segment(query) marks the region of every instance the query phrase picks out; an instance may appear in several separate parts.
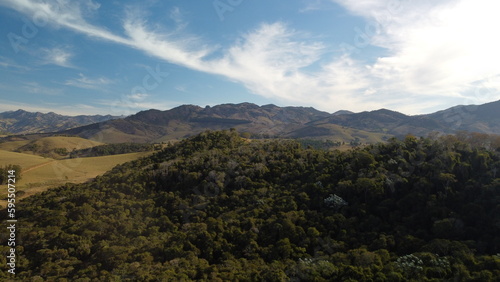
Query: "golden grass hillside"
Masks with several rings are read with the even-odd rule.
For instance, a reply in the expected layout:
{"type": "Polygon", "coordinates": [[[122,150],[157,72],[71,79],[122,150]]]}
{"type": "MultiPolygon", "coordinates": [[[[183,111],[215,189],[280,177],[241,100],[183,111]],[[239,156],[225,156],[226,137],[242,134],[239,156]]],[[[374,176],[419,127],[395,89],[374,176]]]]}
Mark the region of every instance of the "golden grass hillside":
{"type": "MultiPolygon", "coordinates": [[[[44,137],[27,143],[15,149],[21,152],[35,154],[55,158],[60,158],[67,155],[65,152],[69,153],[74,150],[83,149],[105,144],[100,142],[90,140],[78,137],[56,136],[52,137],[44,137]]],[[[8,144],[12,142],[7,142],[3,145],[5,148],[14,147],[14,146],[8,144]]],[[[18,141],[18,144],[21,144],[21,141],[18,141]]]]}
{"type": "MultiPolygon", "coordinates": [[[[153,152],[143,152],[97,157],[57,160],[34,155],[12,152],[0,150],[0,166],[4,166],[8,164],[19,164],[22,168],[21,178],[16,184],[16,190],[24,192],[20,199],[34,194],[42,192],[48,189],[56,187],[66,183],[82,183],[103,174],[119,164],[134,160],[152,153],[153,152]]],[[[0,185],[0,205],[6,206],[5,198],[7,193],[7,185],[0,185]]]]}
{"type": "Polygon", "coordinates": [[[8,151],[4,150],[0,150],[0,166],[4,166],[8,164],[16,164],[21,166],[25,170],[32,167],[45,163],[55,160],[53,159],[40,156],[36,155],[21,153],[8,151]]]}
{"type": "Polygon", "coordinates": [[[21,147],[31,142],[30,140],[22,140],[20,141],[14,141],[0,142],[0,150],[13,151],[15,151],[21,147]]]}

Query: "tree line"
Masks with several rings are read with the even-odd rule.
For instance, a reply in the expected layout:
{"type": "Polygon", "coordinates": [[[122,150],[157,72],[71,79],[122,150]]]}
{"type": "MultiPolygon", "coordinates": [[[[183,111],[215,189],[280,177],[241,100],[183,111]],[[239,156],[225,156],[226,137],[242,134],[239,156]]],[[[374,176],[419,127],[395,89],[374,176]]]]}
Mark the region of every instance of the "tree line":
{"type": "Polygon", "coordinates": [[[21,174],[22,170],[21,166],[14,164],[8,164],[4,166],[0,166],[0,185],[2,185],[7,184],[8,180],[9,171],[15,170],[16,181],[20,180],[21,178],[21,174]]]}

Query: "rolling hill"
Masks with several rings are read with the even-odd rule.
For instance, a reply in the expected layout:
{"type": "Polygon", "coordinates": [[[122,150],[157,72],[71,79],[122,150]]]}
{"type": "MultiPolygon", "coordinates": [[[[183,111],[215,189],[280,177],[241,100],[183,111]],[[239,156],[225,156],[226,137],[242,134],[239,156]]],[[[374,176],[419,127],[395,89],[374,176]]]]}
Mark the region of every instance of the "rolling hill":
{"type": "Polygon", "coordinates": [[[53,157],[68,155],[63,152],[70,152],[74,150],[89,148],[103,144],[103,143],[90,140],[79,137],[57,136],[53,136],[51,137],[43,137],[39,139],[31,141],[26,144],[15,149],[15,151],[27,153],[28,152],[35,154],[53,157]]]}

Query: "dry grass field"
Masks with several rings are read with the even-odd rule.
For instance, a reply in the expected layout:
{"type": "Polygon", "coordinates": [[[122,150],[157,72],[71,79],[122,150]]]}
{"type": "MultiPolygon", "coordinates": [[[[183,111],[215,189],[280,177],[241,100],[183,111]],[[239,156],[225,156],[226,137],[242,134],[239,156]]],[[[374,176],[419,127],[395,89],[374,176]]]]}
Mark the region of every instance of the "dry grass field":
{"type": "Polygon", "coordinates": [[[0,150],[0,166],[3,166],[7,164],[15,164],[19,165],[26,170],[32,167],[45,163],[55,160],[53,159],[31,154],[20,153],[3,150],[0,150]]]}
{"type": "MultiPolygon", "coordinates": [[[[134,160],[152,153],[153,152],[145,152],[96,157],[57,160],[34,155],[6,151],[0,149],[0,166],[11,164],[19,164],[22,168],[22,178],[16,184],[17,191],[23,191],[24,193],[21,198],[27,197],[34,194],[42,192],[48,189],[53,188],[68,182],[73,183],[82,183],[103,174],[117,165],[123,163],[134,160]]],[[[0,185],[0,204],[5,208],[6,203],[7,185],[0,185]]]]}
{"type": "Polygon", "coordinates": [[[0,143],[0,150],[13,151],[14,151],[23,146],[31,142],[32,141],[27,140],[23,140],[21,141],[14,141],[4,142],[0,143]]]}
{"type": "Polygon", "coordinates": [[[26,141],[8,142],[3,143],[5,144],[0,144],[0,149],[2,148],[1,146],[5,147],[5,150],[17,150],[24,153],[29,153],[59,159],[65,158],[67,155],[61,155],[54,150],[64,150],[69,153],[74,150],[83,149],[92,147],[104,144],[104,143],[93,141],[86,139],[78,137],[56,136],[50,137],[45,137],[34,140],[23,144],[26,141]],[[15,146],[22,144],[24,145],[17,147],[15,146]]]}

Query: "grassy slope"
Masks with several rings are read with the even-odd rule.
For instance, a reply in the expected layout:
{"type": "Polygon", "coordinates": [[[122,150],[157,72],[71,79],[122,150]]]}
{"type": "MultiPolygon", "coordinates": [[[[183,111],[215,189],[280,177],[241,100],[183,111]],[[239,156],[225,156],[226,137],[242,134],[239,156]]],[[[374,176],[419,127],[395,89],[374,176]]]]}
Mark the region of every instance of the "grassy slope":
{"type": "Polygon", "coordinates": [[[28,140],[23,140],[21,141],[14,141],[4,142],[0,143],[0,150],[13,151],[14,151],[23,146],[31,142],[28,140]]]}
{"type": "MultiPolygon", "coordinates": [[[[144,152],[98,157],[56,160],[33,155],[3,151],[0,151],[0,166],[8,164],[19,164],[23,169],[22,179],[17,183],[16,188],[26,193],[22,198],[35,194],[68,182],[77,183],[82,183],[88,180],[104,173],[119,164],[137,159],[152,153],[150,152],[144,152]]],[[[5,207],[6,203],[5,198],[6,197],[7,185],[0,185],[0,205],[5,207]]]]}
{"type": "MultiPolygon", "coordinates": [[[[69,152],[75,149],[83,149],[100,145],[104,143],[89,140],[84,138],[76,137],[55,136],[53,137],[45,137],[32,141],[21,147],[16,148],[23,152],[28,152],[41,155],[46,155],[52,157],[62,157],[52,151],[55,149],[60,148],[65,148],[69,152]],[[29,151],[29,147],[33,145],[37,145],[39,149],[35,152],[29,151]]],[[[5,142],[4,146],[8,147],[10,142],[5,142]]]]}
{"type": "Polygon", "coordinates": [[[32,167],[48,162],[53,161],[53,159],[40,156],[36,155],[22,153],[12,152],[4,150],[0,150],[0,167],[9,164],[16,164],[21,166],[25,171],[32,167]]]}
{"type": "Polygon", "coordinates": [[[49,149],[60,148],[65,148],[69,150],[74,148],[77,149],[81,149],[101,145],[104,143],[88,140],[83,138],[77,137],[53,136],[55,137],[46,137],[39,139],[33,142],[45,148],[49,149]]]}

